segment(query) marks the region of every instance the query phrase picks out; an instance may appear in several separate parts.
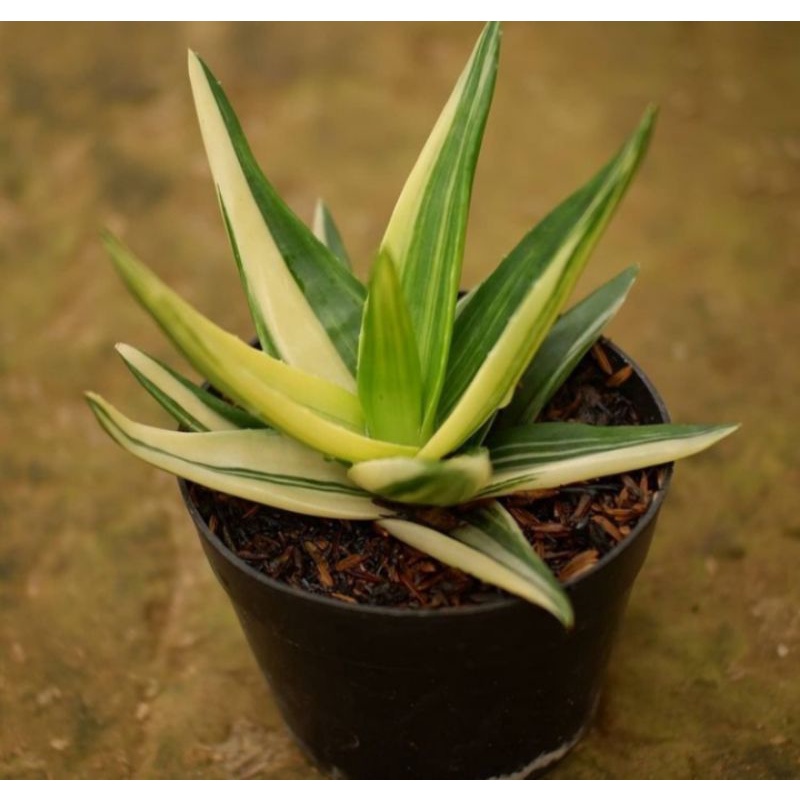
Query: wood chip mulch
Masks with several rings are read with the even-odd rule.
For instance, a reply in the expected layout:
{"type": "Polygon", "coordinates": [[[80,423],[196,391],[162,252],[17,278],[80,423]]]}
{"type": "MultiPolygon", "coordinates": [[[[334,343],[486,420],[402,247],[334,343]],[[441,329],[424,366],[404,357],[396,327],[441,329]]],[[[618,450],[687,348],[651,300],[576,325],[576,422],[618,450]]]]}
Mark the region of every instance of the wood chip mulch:
{"type": "MultiPolygon", "coordinates": [[[[376,523],[323,519],[273,509],[190,484],[191,495],[211,530],[240,558],[267,575],[295,587],[344,602],[384,606],[433,608],[479,603],[506,593],[445,565],[387,535],[376,523]]],[[[586,571],[628,535],[649,506],[663,478],[661,467],[655,467],[564,487],[519,494],[502,500],[537,552],[563,582],[586,571]]],[[[539,417],[544,421],[572,420],[599,425],[639,423],[634,407],[621,389],[632,373],[628,366],[614,371],[602,345],[597,344],[539,417]]],[[[453,527],[455,517],[446,509],[418,509],[415,519],[443,531],[453,527]]]]}

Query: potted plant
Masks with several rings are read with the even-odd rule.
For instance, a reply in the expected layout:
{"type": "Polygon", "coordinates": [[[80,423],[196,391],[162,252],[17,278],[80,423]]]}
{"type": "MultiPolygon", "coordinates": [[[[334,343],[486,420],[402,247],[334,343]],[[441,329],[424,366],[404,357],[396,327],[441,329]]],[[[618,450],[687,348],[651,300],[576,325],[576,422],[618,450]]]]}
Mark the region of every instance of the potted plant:
{"type": "Polygon", "coordinates": [[[473,175],[495,81],[500,39],[499,25],[487,25],[403,189],[364,286],[353,273],[330,213],[320,204],[312,233],[284,203],[259,169],[228,99],[206,65],[193,53],[188,54],[192,91],[224,221],[257,331],[256,348],[225,332],[182,300],[109,233],[105,243],[123,282],[208,384],[199,388],[166,365],[125,344],[117,349],[142,385],[180,423],[181,431],[161,430],[133,422],[96,394],[86,396],[102,427],[131,454],[181,477],[181,490],[212,566],[225,587],[292,731],[311,757],[324,768],[351,777],[495,777],[531,774],[564,755],[584,731],[595,705],[611,642],[633,580],[645,556],[674,460],[701,451],[735,430],[731,425],[673,425],[648,379],[617,347],[595,344],[636,278],[631,267],[563,314],[568,295],[643,159],[656,117],[650,108],[620,151],[587,183],[536,225],[482,283],[459,298],[459,280],[473,175]],[[578,366],[594,370],[627,410],[611,424],[586,424],[569,416],[579,400],[556,401],[578,366]],[[544,526],[549,537],[570,536],[569,523],[606,536],[608,553],[580,551],[554,576],[536,534],[544,526]],[[530,504],[548,501],[557,521],[543,522],[530,504]],[[399,606],[385,587],[403,584],[410,594],[399,606]],[[586,482],[621,473],[609,484],[586,482]],[[423,593],[435,584],[435,603],[423,593]]]}

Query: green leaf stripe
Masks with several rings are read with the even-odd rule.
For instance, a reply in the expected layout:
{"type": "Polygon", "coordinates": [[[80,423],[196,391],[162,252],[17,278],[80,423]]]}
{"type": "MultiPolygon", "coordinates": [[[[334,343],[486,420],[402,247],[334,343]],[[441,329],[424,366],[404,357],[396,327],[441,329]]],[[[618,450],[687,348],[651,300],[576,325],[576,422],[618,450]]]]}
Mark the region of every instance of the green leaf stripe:
{"type": "Polygon", "coordinates": [[[178,423],[190,430],[198,432],[231,429],[264,428],[265,423],[196,385],[164,363],[128,345],[118,344],[116,348],[135,378],[178,423]]]}
{"type": "Polygon", "coordinates": [[[357,361],[357,347],[365,289],[342,262],[321,242],[280,198],[257,164],[234,111],[219,83],[199,57],[189,52],[189,70],[200,124],[227,226],[258,332],[265,350],[274,349],[287,361],[350,388],[357,361]]]}
{"type": "Polygon", "coordinates": [[[222,195],[217,186],[217,193],[218,203],[235,262],[254,325],[257,337],[263,352],[276,358],[281,358],[281,354],[273,339],[268,320],[268,312],[262,305],[254,291],[251,284],[252,280],[249,276],[244,264],[237,242],[236,236],[222,195]]]}
{"type": "Polygon", "coordinates": [[[449,535],[424,525],[407,520],[392,518],[380,521],[380,526],[396,538],[445,564],[456,568],[540,606],[557,617],[565,625],[571,625],[573,620],[572,611],[567,598],[552,576],[548,578],[511,552],[505,550],[502,537],[494,538],[490,535],[476,530],[469,534],[465,528],[457,528],[458,533],[449,535]],[[463,541],[455,536],[465,537],[463,541]]]}
{"type": "Polygon", "coordinates": [[[497,434],[489,442],[494,472],[493,478],[481,496],[497,496],[518,491],[552,487],[669,462],[700,452],[732,433],[738,426],[734,425],[703,426],[675,424],[603,427],[571,423],[534,423],[497,434]]]}
{"type": "Polygon", "coordinates": [[[617,156],[590,182],[567,200],[532,230],[501,264],[470,296],[456,319],[448,373],[440,408],[441,425],[422,451],[424,457],[438,457],[458,446],[502,404],[516,385],[556,318],[574,285],[593,247],[620,201],[644,154],[655,119],[655,110],[649,110],[632,136],[617,156]]]}
{"type": "Polygon", "coordinates": [[[494,501],[488,504],[465,509],[459,515],[466,525],[455,529],[451,534],[456,539],[482,552],[527,578],[533,587],[537,587],[541,594],[539,604],[555,615],[565,626],[570,627],[574,624],[574,612],[566,592],[542,559],[537,555],[511,515],[500,503],[494,501]]]}
{"type": "Polygon", "coordinates": [[[192,364],[211,384],[253,415],[323,453],[350,462],[402,455],[415,455],[417,448],[363,436],[363,417],[358,398],[339,386],[304,372],[256,350],[212,323],[183,300],[110,234],[106,234],[104,240],[116,268],[131,292],[192,364]]]}
{"type": "Polygon", "coordinates": [[[427,461],[411,458],[393,458],[362,462],[350,468],[347,475],[353,482],[375,495],[399,502],[410,504],[440,506],[451,506],[471,500],[488,482],[491,476],[491,464],[486,449],[440,461],[427,461]]]}
{"type": "Polygon", "coordinates": [[[474,171],[494,89],[500,42],[500,29],[496,22],[485,27],[469,61],[441,114],[406,183],[393,213],[382,244],[395,263],[410,308],[420,356],[425,402],[424,435],[432,429],[445,375],[460,277],[474,171]]]}
{"type": "Polygon", "coordinates": [[[115,441],[131,453],[154,466],[217,490],[287,510],[318,516],[358,519],[376,519],[384,513],[371,502],[366,494],[347,479],[344,467],[268,429],[193,433],[166,431],[131,421],[97,395],[87,392],[87,399],[100,424],[115,441]]]}
{"type": "Polygon", "coordinates": [[[269,392],[284,396],[286,401],[315,411],[357,430],[363,429],[363,417],[357,397],[338,385],[295,368],[251,347],[209,320],[180,297],[110,234],[106,233],[102,239],[120,276],[133,295],[194,367],[212,384],[262,419],[257,402],[253,403],[252,397],[269,392]]]}
{"type": "Polygon", "coordinates": [[[497,430],[529,422],[533,422],[539,414],[598,338],[602,330],[623,303],[638,273],[638,267],[630,267],[592,293],[560,317],[550,331],[520,380],[512,401],[501,413],[497,420],[497,430]]]}

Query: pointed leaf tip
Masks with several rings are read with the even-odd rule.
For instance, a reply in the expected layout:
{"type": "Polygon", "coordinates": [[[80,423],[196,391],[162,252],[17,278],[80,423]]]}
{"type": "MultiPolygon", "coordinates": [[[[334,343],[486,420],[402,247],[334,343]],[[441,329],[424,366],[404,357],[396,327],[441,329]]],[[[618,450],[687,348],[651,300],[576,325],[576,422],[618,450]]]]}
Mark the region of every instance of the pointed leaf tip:
{"type": "Polygon", "coordinates": [[[546,422],[524,425],[501,432],[489,442],[494,470],[492,480],[481,496],[499,496],[521,491],[558,487],[566,484],[672,462],[701,452],[727,437],[737,429],[738,425],[694,425],[660,424],[609,426],[593,426],[577,423],[546,422]]]}
{"type": "Polygon", "coordinates": [[[315,206],[312,226],[312,230],[317,239],[323,243],[339,260],[346,267],[352,272],[352,263],[347,252],[340,232],[327,205],[322,198],[318,198],[315,206]]]}
{"type": "Polygon", "coordinates": [[[542,608],[552,614],[567,628],[573,627],[574,615],[570,601],[563,588],[531,549],[511,517],[506,512],[478,511],[461,516],[466,525],[457,528],[448,535],[426,525],[402,519],[388,519],[380,521],[380,526],[405,543],[449,565],[506,590],[542,608]]]}
{"type": "Polygon", "coordinates": [[[439,457],[455,449],[486,421],[516,385],[555,321],[594,247],[624,195],[643,158],[652,130],[653,114],[647,112],[617,154],[586,184],[563,202],[524,237],[518,245],[474,292],[455,321],[446,378],[438,414],[440,425],[421,452],[424,457],[439,457]]]}
{"type": "Polygon", "coordinates": [[[408,302],[419,352],[423,389],[423,438],[429,436],[433,429],[439,398],[443,389],[460,278],[473,178],[494,88],[499,52],[499,27],[495,22],[485,27],[438,118],[398,198],[380,248],[391,255],[408,302]]]}
{"type": "Polygon", "coordinates": [[[348,519],[377,519],[385,513],[347,479],[344,467],[274,431],[266,430],[234,430],[194,433],[163,430],[132,421],[99,396],[87,392],[87,399],[98,421],[108,435],[127,451],[153,466],[216,490],[290,511],[318,516],[348,519]]]}
{"type": "Polygon", "coordinates": [[[231,334],[225,332],[186,303],[132,254],[119,244],[112,251],[112,259],[120,275],[134,296],[155,320],[192,365],[211,383],[235,402],[268,424],[281,429],[300,441],[327,454],[350,462],[399,455],[413,455],[417,448],[370,438],[362,434],[363,418],[357,397],[337,386],[256,351],[231,334]]]}
{"type": "Polygon", "coordinates": [[[557,320],[520,379],[511,402],[499,415],[495,430],[504,429],[535,420],[541,411],[572,372],[579,362],[597,340],[606,324],[612,319],[624,302],[638,274],[638,266],[628,268],[597,289],[571,308],[557,320]]]}
{"type": "Polygon", "coordinates": [[[356,388],[353,376],[365,289],[344,264],[319,241],[276,192],[258,165],[231,103],[209,68],[197,56],[190,58],[189,74],[197,115],[224,222],[262,348],[286,362],[350,390],[356,388]]]}

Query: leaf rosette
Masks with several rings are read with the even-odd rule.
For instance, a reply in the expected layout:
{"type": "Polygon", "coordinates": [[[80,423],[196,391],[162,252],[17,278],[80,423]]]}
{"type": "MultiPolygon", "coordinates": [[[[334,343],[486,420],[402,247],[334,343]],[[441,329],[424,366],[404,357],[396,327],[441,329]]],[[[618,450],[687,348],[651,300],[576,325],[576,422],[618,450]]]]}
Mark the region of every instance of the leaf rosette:
{"type": "Polygon", "coordinates": [[[672,424],[602,427],[535,420],[625,300],[638,271],[631,266],[565,312],[570,293],[643,160],[657,115],[650,107],[625,143],[600,171],[532,228],[484,281],[458,300],[473,178],[495,84],[500,44],[499,24],[486,25],[399,196],[365,286],[356,276],[330,211],[320,202],[310,230],[279,196],[258,165],[229,100],[207,66],[190,51],[189,72],[196,109],[222,215],[261,348],[256,349],[223,330],[184,301],[110,233],[104,242],[125,285],[188,361],[224,398],[198,387],[166,365],[126,344],[117,349],[138,381],[183,429],[163,430],[133,422],[99,396],[87,392],[88,401],[102,427],[126,450],[152,465],[217,490],[290,511],[333,518],[378,520],[388,533],[438,559],[543,607],[568,626],[574,623],[569,598],[497,498],[673,461],[699,452],[731,433],[737,426],[672,424]],[[462,523],[445,533],[392,512],[398,504],[448,506],[462,523]]]}

